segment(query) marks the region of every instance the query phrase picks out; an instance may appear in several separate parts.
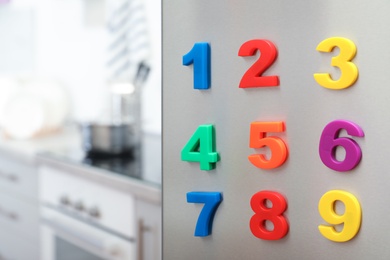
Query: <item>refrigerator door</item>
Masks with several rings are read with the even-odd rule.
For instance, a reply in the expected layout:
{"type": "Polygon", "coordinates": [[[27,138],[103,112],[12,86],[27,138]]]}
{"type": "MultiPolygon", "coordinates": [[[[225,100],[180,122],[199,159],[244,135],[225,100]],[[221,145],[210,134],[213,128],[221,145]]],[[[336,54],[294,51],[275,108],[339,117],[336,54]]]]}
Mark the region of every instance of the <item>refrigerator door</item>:
{"type": "Polygon", "coordinates": [[[163,5],[163,259],[386,259],[390,257],[390,225],[387,220],[390,212],[387,202],[390,197],[390,181],[387,157],[390,151],[389,139],[390,121],[389,99],[390,39],[390,3],[378,1],[347,0],[279,1],[272,0],[214,1],[198,0],[194,1],[166,0],[163,5]]]}

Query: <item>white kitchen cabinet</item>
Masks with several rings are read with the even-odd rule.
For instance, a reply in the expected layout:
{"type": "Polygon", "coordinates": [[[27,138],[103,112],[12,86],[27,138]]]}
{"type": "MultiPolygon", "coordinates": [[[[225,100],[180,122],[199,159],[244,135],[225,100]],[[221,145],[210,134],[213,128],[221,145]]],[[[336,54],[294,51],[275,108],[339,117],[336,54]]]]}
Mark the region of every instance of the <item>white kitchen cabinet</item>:
{"type": "Polygon", "coordinates": [[[18,198],[32,202],[37,202],[38,188],[37,173],[36,168],[33,162],[27,162],[5,152],[0,152],[0,191],[8,193],[12,193],[18,198]]]}
{"type": "Polygon", "coordinates": [[[39,214],[38,205],[35,203],[30,203],[22,200],[18,198],[11,193],[6,193],[4,192],[0,194],[0,233],[6,229],[13,233],[19,234],[20,237],[24,239],[30,240],[36,242],[39,238],[39,214]]]}
{"type": "Polygon", "coordinates": [[[25,260],[23,259],[35,260],[39,260],[39,225],[38,190],[38,184],[36,168],[33,161],[29,161],[5,151],[1,151],[0,154],[0,249],[0,259],[25,260]]]}
{"type": "Polygon", "coordinates": [[[38,240],[32,241],[33,240],[28,240],[21,238],[19,234],[6,229],[1,226],[0,239],[0,260],[40,260],[39,255],[39,247],[37,246],[38,240]]]}

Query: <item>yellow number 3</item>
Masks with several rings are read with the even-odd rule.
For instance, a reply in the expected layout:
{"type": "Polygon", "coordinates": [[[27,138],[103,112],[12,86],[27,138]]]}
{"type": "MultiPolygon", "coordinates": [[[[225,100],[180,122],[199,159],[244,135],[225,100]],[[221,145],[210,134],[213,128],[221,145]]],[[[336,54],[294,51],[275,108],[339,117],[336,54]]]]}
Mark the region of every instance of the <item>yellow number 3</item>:
{"type": "Polygon", "coordinates": [[[340,52],[338,56],[332,58],[331,63],[332,67],[338,67],[341,71],[341,77],[337,80],[333,80],[329,73],[318,73],[314,74],[314,78],[318,84],[326,88],[333,89],[337,90],[346,88],[354,84],[357,79],[358,75],[358,70],[357,66],[350,61],[356,56],[356,47],[354,43],[350,40],[346,38],[338,37],[333,37],[324,40],[318,44],[316,50],[322,52],[330,52],[336,47],[340,48],[340,52]]]}
{"type": "Polygon", "coordinates": [[[322,218],[333,226],[321,225],[318,226],[320,232],[323,236],[332,241],[339,242],[344,242],[348,241],[354,237],[360,229],[361,223],[361,219],[362,213],[359,201],[357,200],[355,196],[348,192],[339,190],[331,190],[324,194],[321,198],[318,206],[319,212],[322,218]],[[338,215],[335,211],[335,204],[337,200],[343,203],[345,207],[345,211],[343,215],[338,215]],[[339,233],[334,227],[334,225],[339,225],[344,224],[343,228],[339,233]]]}

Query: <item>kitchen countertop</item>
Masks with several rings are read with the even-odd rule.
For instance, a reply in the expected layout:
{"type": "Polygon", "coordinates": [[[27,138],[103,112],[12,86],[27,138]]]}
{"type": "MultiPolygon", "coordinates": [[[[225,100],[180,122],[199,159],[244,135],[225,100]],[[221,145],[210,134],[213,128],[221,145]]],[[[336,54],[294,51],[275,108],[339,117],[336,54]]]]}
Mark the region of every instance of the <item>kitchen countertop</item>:
{"type": "Polygon", "coordinates": [[[3,136],[5,135],[0,135],[0,152],[7,154],[7,155],[17,157],[18,159],[31,164],[35,163],[37,153],[48,151],[55,150],[62,147],[75,147],[80,146],[81,139],[76,127],[70,126],[71,127],[66,127],[52,134],[37,138],[26,140],[18,140],[10,139],[3,136]]]}
{"type": "Polygon", "coordinates": [[[142,171],[134,174],[121,174],[120,172],[104,167],[98,167],[84,162],[85,154],[81,147],[81,137],[76,127],[71,126],[63,129],[57,133],[43,137],[25,141],[11,140],[3,138],[0,139],[0,152],[6,155],[13,156],[27,163],[38,165],[38,167],[50,166],[64,170],[68,173],[97,182],[124,192],[128,192],[141,199],[156,204],[161,204],[161,146],[160,135],[153,133],[143,133],[142,146],[139,155],[142,171]]]}

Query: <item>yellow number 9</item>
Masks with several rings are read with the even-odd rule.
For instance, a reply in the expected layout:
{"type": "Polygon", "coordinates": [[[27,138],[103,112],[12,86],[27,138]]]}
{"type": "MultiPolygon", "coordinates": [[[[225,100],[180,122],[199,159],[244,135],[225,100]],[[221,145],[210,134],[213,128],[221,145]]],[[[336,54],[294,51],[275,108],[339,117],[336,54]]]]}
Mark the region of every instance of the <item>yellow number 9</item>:
{"type": "Polygon", "coordinates": [[[333,80],[329,73],[318,73],[314,74],[314,78],[318,84],[326,88],[333,89],[337,90],[346,88],[354,84],[358,77],[358,70],[357,66],[350,61],[356,56],[356,47],[354,43],[350,40],[346,38],[338,37],[333,37],[324,40],[318,44],[316,50],[322,52],[330,52],[336,47],[340,48],[340,52],[338,56],[332,58],[331,63],[332,67],[338,67],[341,71],[341,77],[337,80],[333,80]]]}
{"type": "Polygon", "coordinates": [[[332,241],[339,242],[344,242],[348,241],[354,237],[360,229],[361,221],[361,216],[362,214],[360,204],[354,195],[344,191],[338,190],[331,190],[324,194],[321,198],[318,206],[319,212],[322,218],[331,225],[335,225],[344,224],[342,231],[338,232],[335,230],[334,226],[319,225],[318,227],[321,234],[328,239],[332,241]],[[345,211],[343,215],[338,215],[335,211],[335,205],[336,201],[341,201],[345,207],[345,211]]]}

